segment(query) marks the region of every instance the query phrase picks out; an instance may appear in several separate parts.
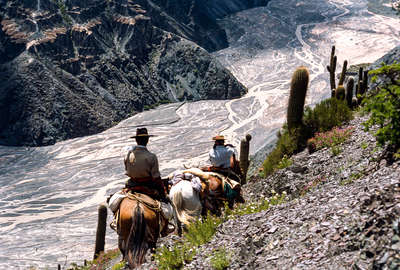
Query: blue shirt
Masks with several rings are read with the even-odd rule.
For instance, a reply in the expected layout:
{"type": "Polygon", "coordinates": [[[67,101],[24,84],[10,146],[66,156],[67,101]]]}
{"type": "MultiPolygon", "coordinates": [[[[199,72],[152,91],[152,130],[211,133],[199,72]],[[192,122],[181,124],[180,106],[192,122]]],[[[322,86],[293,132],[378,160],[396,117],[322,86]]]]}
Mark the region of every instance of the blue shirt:
{"type": "Polygon", "coordinates": [[[230,166],[230,159],[233,154],[235,154],[235,149],[229,146],[217,145],[217,146],[209,151],[209,159],[212,165],[216,167],[225,168],[229,168],[230,166]]]}

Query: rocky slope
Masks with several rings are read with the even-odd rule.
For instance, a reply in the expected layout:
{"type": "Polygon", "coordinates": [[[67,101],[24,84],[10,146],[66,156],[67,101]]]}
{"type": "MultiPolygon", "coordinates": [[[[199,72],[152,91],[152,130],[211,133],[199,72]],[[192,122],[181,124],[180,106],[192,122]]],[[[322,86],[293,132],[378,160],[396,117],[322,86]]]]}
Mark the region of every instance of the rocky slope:
{"type": "MultiPolygon", "coordinates": [[[[307,150],[293,157],[293,164],[265,179],[255,178],[243,188],[248,201],[254,201],[274,195],[272,191],[287,193],[287,202],[258,213],[242,216],[221,224],[211,242],[201,247],[193,261],[186,265],[184,269],[211,269],[210,259],[214,251],[221,247],[228,251],[230,259],[229,269],[400,269],[400,160],[390,164],[384,159],[384,148],[377,147],[375,138],[370,134],[363,131],[361,124],[366,118],[358,118],[351,121],[349,126],[354,128],[351,138],[340,146],[341,152],[337,155],[333,155],[331,149],[323,149],[310,155],[307,150]]],[[[146,264],[143,269],[148,269],[156,265],[146,264]]],[[[164,244],[168,245],[172,242],[164,240],[164,244]]]]}
{"type": "Polygon", "coordinates": [[[212,51],[227,46],[226,34],[216,23],[217,18],[231,12],[257,5],[266,4],[267,0],[226,0],[217,2],[172,0],[165,1],[133,0],[119,0],[115,1],[99,0],[84,1],[68,0],[2,1],[0,7],[0,115],[0,143],[8,145],[46,145],[65,139],[99,132],[144,108],[161,102],[206,99],[224,99],[238,97],[245,93],[246,89],[202,47],[212,51]]]}

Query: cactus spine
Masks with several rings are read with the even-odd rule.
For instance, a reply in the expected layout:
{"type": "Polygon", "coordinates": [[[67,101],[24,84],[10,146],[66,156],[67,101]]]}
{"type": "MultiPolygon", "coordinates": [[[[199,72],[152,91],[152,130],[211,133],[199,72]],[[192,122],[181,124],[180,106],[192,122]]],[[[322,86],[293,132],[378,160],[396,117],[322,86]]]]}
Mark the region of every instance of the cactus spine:
{"type": "Polygon", "coordinates": [[[343,64],[342,70],[339,81],[338,85],[344,85],[344,82],[346,74],[348,61],[346,59],[343,64]]]}
{"type": "Polygon", "coordinates": [[[289,100],[287,115],[287,122],[289,131],[291,131],[298,127],[302,124],[302,118],[304,110],[304,106],[307,89],[309,80],[309,73],[306,67],[302,66],[297,68],[292,77],[291,82],[291,86],[289,100]]]}
{"type": "MultiPolygon", "coordinates": [[[[330,59],[330,63],[327,67],[327,69],[330,74],[330,80],[331,90],[336,89],[335,76],[335,72],[336,68],[337,58],[335,55],[335,46],[332,46],[331,54],[330,59]]],[[[334,96],[333,92],[332,94],[332,98],[334,96]]]]}
{"type": "Polygon", "coordinates": [[[346,98],[347,104],[349,108],[353,108],[352,105],[353,92],[354,84],[354,78],[352,77],[350,77],[347,83],[346,88],[346,98]]]}
{"type": "Polygon", "coordinates": [[[336,99],[340,100],[344,100],[345,98],[345,89],[343,85],[338,85],[337,89],[336,87],[335,95],[336,99]]]}

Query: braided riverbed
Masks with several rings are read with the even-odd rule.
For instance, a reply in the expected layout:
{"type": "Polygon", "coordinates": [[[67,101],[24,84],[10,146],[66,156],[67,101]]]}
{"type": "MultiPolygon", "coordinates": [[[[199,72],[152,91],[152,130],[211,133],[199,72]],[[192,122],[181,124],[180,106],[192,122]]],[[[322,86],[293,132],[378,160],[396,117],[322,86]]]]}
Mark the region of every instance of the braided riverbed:
{"type": "MultiPolygon", "coordinates": [[[[282,1],[274,0],[265,7],[257,8],[238,13],[219,22],[227,29],[230,47],[213,54],[249,89],[248,94],[239,99],[227,101],[205,101],[164,105],[154,110],[143,112],[121,122],[112,128],[100,134],[64,141],[51,146],[36,148],[0,146],[0,254],[0,269],[25,269],[30,266],[54,268],[58,264],[66,266],[73,262],[81,262],[82,258],[91,258],[93,254],[98,204],[104,201],[107,194],[119,189],[125,180],[122,161],[125,147],[133,143],[129,138],[138,126],[145,126],[158,137],[151,138],[149,149],[158,155],[163,176],[184,164],[195,165],[206,161],[208,149],[212,146],[211,136],[221,133],[228,137],[228,141],[237,146],[246,133],[252,134],[251,149],[252,154],[271,145],[275,139],[274,135],[284,120],[291,74],[298,65],[309,67],[311,79],[306,103],[313,104],[330,95],[326,67],[332,44],[337,45],[338,71],[346,58],[350,64],[372,62],[400,43],[400,19],[390,16],[390,7],[381,7],[381,1],[349,0],[282,1]]],[[[108,229],[105,249],[117,247],[117,235],[108,229]]]]}

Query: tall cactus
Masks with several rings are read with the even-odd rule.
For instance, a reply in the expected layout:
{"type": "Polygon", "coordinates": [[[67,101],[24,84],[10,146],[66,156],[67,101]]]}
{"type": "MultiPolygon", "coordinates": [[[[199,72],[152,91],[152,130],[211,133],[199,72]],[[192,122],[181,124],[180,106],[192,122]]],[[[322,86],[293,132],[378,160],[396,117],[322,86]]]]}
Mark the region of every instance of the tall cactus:
{"type": "Polygon", "coordinates": [[[292,77],[291,82],[290,96],[289,99],[287,115],[287,121],[289,132],[298,127],[302,124],[302,118],[304,110],[304,106],[307,89],[309,80],[309,73],[306,67],[302,66],[297,68],[292,77]]]}
{"type": "Polygon", "coordinates": [[[339,81],[338,85],[344,85],[344,82],[346,74],[348,61],[346,59],[343,64],[342,70],[339,81]]]}
{"type": "Polygon", "coordinates": [[[362,95],[362,89],[363,73],[363,67],[360,67],[359,69],[358,78],[357,91],[356,95],[357,93],[357,97],[359,95],[362,95]]]}
{"type": "MultiPolygon", "coordinates": [[[[335,73],[336,69],[337,58],[335,55],[335,46],[332,46],[331,54],[330,59],[330,63],[327,67],[327,69],[330,74],[330,80],[331,90],[336,89],[335,77],[335,73]]],[[[332,98],[334,96],[333,92],[332,94],[332,98]]]]}
{"type": "Polygon", "coordinates": [[[368,88],[368,70],[364,70],[366,71],[363,71],[363,78],[361,86],[362,90],[361,89],[362,94],[365,94],[367,92],[368,88]]]}
{"type": "Polygon", "coordinates": [[[338,85],[337,89],[336,87],[335,95],[336,99],[340,100],[344,100],[345,98],[345,89],[343,85],[338,85]]]}
{"type": "Polygon", "coordinates": [[[354,77],[350,77],[348,80],[346,87],[346,98],[347,104],[349,108],[352,108],[353,89],[354,87],[354,77]]]}

